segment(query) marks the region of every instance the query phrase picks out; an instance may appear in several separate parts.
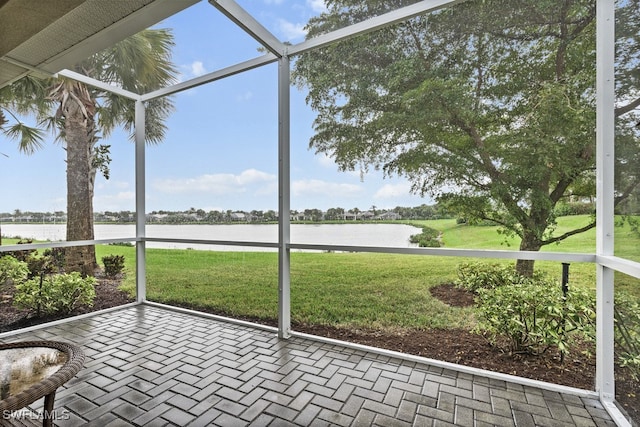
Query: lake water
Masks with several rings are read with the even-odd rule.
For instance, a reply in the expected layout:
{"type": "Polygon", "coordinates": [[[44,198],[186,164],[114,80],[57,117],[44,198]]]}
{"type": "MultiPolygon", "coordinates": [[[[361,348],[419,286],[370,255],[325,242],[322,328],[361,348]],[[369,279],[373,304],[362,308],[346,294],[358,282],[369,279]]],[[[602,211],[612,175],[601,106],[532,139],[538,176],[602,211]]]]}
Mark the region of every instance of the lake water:
{"type": "MultiPolygon", "coordinates": [[[[291,243],[399,247],[416,247],[408,241],[410,236],[421,232],[419,228],[402,224],[291,224],[291,243]]],[[[146,225],[146,237],[180,239],[215,240],[250,242],[277,242],[277,225],[270,224],[190,225],[146,225]]],[[[3,223],[1,227],[2,235],[9,237],[17,236],[39,240],[61,241],[66,237],[66,224],[11,224],[3,223]]],[[[95,239],[114,239],[135,237],[135,226],[130,224],[96,224],[95,229],[95,239]]],[[[162,242],[148,242],[146,247],[167,248],[185,248],[238,251],[242,250],[255,251],[271,251],[277,249],[253,247],[189,244],[162,242]]]]}

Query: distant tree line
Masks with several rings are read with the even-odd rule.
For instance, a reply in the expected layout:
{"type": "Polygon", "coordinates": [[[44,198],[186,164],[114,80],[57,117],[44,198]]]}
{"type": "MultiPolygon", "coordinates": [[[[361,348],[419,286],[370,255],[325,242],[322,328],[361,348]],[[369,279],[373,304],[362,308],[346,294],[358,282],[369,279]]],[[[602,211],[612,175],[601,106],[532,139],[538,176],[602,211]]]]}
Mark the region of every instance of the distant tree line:
{"type": "MultiPolygon", "coordinates": [[[[422,204],[414,207],[406,207],[398,206],[392,209],[379,209],[374,205],[365,210],[357,208],[346,209],[340,207],[330,208],[325,211],[315,208],[290,211],[290,218],[291,222],[350,221],[428,220],[435,219],[456,219],[458,223],[478,223],[461,216],[450,209],[444,204],[436,204],[432,205],[422,204]]],[[[169,224],[202,223],[212,224],[242,222],[261,223],[278,222],[278,212],[274,210],[253,210],[249,211],[237,210],[227,210],[223,211],[198,209],[192,207],[188,210],[180,211],[158,210],[146,214],[147,223],[169,224]]],[[[66,215],[65,211],[43,212],[24,211],[17,209],[12,212],[0,212],[0,223],[66,223],[66,215]]],[[[590,201],[565,202],[558,205],[555,212],[556,217],[572,215],[586,215],[595,213],[595,204],[590,201]]],[[[102,223],[134,223],[136,216],[134,211],[125,210],[121,211],[107,211],[94,213],[94,221],[102,223]]]]}
{"type": "MultiPolygon", "coordinates": [[[[290,218],[291,222],[350,221],[428,220],[435,219],[456,219],[458,223],[482,224],[455,213],[444,204],[436,204],[432,205],[422,204],[414,207],[406,207],[398,206],[392,209],[379,209],[374,205],[365,210],[357,208],[345,209],[340,207],[330,208],[325,211],[315,208],[290,211],[290,218]]],[[[159,210],[150,212],[146,216],[148,223],[171,224],[198,223],[205,223],[209,224],[243,222],[260,223],[278,222],[278,212],[274,210],[253,210],[249,211],[237,210],[227,210],[223,211],[192,208],[182,211],[159,210]]],[[[0,223],[66,223],[66,215],[65,211],[43,212],[24,211],[17,209],[12,212],[0,212],[0,223]]],[[[574,215],[589,215],[595,213],[595,205],[591,200],[560,203],[556,208],[555,217],[574,215]]],[[[102,223],[134,223],[136,216],[134,211],[125,210],[121,211],[107,211],[94,213],[94,221],[102,223]]],[[[617,214],[630,214],[618,210],[617,214]]],[[[636,212],[640,212],[636,205],[636,212]]]]}
{"type": "MultiPolygon", "coordinates": [[[[375,205],[367,209],[353,208],[347,209],[339,207],[330,208],[325,211],[317,208],[290,211],[290,221],[295,222],[345,221],[372,221],[409,219],[422,220],[432,219],[455,218],[444,206],[422,204],[414,207],[406,207],[398,206],[392,209],[379,209],[375,205]]],[[[237,210],[227,210],[226,211],[197,209],[193,207],[187,210],[179,211],[159,210],[150,212],[146,216],[148,223],[174,224],[193,223],[207,223],[211,224],[220,223],[247,222],[258,223],[278,222],[278,212],[273,210],[253,210],[249,211],[237,210]]],[[[66,213],[62,211],[50,212],[38,212],[16,210],[12,212],[0,212],[0,221],[6,223],[66,223],[66,213]]],[[[134,211],[107,211],[94,213],[94,222],[121,223],[134,223],[136,216],[134,211]]]]}

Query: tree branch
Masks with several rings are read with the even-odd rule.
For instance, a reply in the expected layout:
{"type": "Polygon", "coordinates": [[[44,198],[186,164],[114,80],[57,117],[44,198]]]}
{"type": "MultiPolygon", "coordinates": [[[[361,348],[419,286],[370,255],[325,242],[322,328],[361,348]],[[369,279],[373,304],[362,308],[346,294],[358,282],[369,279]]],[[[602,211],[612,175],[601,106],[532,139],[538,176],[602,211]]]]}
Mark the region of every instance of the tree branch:
{"type": "Polygon", "coordinates": [[[635,109],[640,106],[640,97],[623,106],[614,109],[615,118],[616,117],[618,117],[631,111],[635,109]]]}
{"type": "Polygon", "coordinates": [[[640,183],[640,177],[637,177],[635,180],[631,181],[632,182],[628,185],[620,196],[614,198],[614,206],[616,206],[623,201],[629,197],[633,191],[640,183]]]}
{"type": "Polygon", "coordinates": [[[546,245],[564,240],[569,237],[590,230],[596,226],[596,222],[592,222],[586,226],[576,229],[570,231],[563,234],[559,236],[542,241],[542,246],[546,245]]]}

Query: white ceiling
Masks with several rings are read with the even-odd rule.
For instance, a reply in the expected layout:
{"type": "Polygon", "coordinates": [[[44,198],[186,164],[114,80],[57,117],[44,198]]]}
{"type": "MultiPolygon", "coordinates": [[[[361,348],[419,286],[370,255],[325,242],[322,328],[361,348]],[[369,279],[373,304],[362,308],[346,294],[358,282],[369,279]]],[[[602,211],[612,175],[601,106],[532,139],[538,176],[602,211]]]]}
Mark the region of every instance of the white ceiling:
{"type": "Polygon", "coordinates": [[[99,0],[0,0],[0,88],[30,73],[39,73],[45,75],[52,75],[66,68],[70,68],[79,61],[192,5],[200,0],[129,0],[125,1],[99,0]]]}

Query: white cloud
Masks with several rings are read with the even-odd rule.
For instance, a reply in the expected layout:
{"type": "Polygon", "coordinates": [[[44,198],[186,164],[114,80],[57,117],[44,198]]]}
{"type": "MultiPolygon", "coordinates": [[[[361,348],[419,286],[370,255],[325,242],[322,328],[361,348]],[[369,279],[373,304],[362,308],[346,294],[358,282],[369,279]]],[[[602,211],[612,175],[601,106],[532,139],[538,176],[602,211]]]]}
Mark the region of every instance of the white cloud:
{"type": "Polygon", "coordinates": [[[243,185],[252,183],[267,182],[271,182],[277,180],[277,176],[275,175],[264,172],[254,169],[249,169],[242,172],[238,177],[238,182],[243,185]]]}
{"type": "Polygon", "coordinates": [[[307,0],[306,2],[307,4],[314,12],[319,13],[325,12],[327,11],[327,7],[325,3],[325,0],[307,0]]]}
{"type": "Polygon", "coordinates": [[[190,66],[191,74],[195,77],[200,76],[204,74],[206,74],[206,70],[204,67],[203,63],[200,61],[194,61],[190,66]]]}
{"type": "Polygon", "coordinates": [[[410,183],[401,183],[399,184],[386,184],[381,187],[374,195],[374,199],[386,199],[391,198],[406,197],[410,192],[410,183]]]}
{"type": "Polygon", "coordinates": [[[251,190],[255,192],[264,192],[265,186],[271,187],[276,180],[278,176],[253,169],[249,169],[237,174],[206,174],[194,178],[164,179],[158,179],[153,182],[152,187],[159,192],[170,194],[185,194],[202,193],[212,195],[219,195],[245,193],[251,190]],[[248,186],[254,186],[250,190],[248,186]]]}
{"type": "Polygon", "coordinates": [[[292,183],[292,194],[295,196],[328,196],[333,198],[346,196],[348,197],[358,195],[363,191],[361,187],[353,184],[335,183],[312,179],[313,180],[300,180],[292,183]]]}
{"type": "Polygon", "coordinates": [[[284,39],[289,41],[293,40],[302,39],[306,36],[306,32],[304,28],[304,24],[297,23],[293,23],[283,19],[278,19],[278,26],[279,30],[282,34],[284,39]]]}
{"type": "Polygon", "coordinates": [[[207,73],[207,72],[202,61],[195,60],[190,64],[184,64],[179,67],[179,71],[176,77],[176,83],[180,83],[187,80],[200,76],[207,73]]]}

